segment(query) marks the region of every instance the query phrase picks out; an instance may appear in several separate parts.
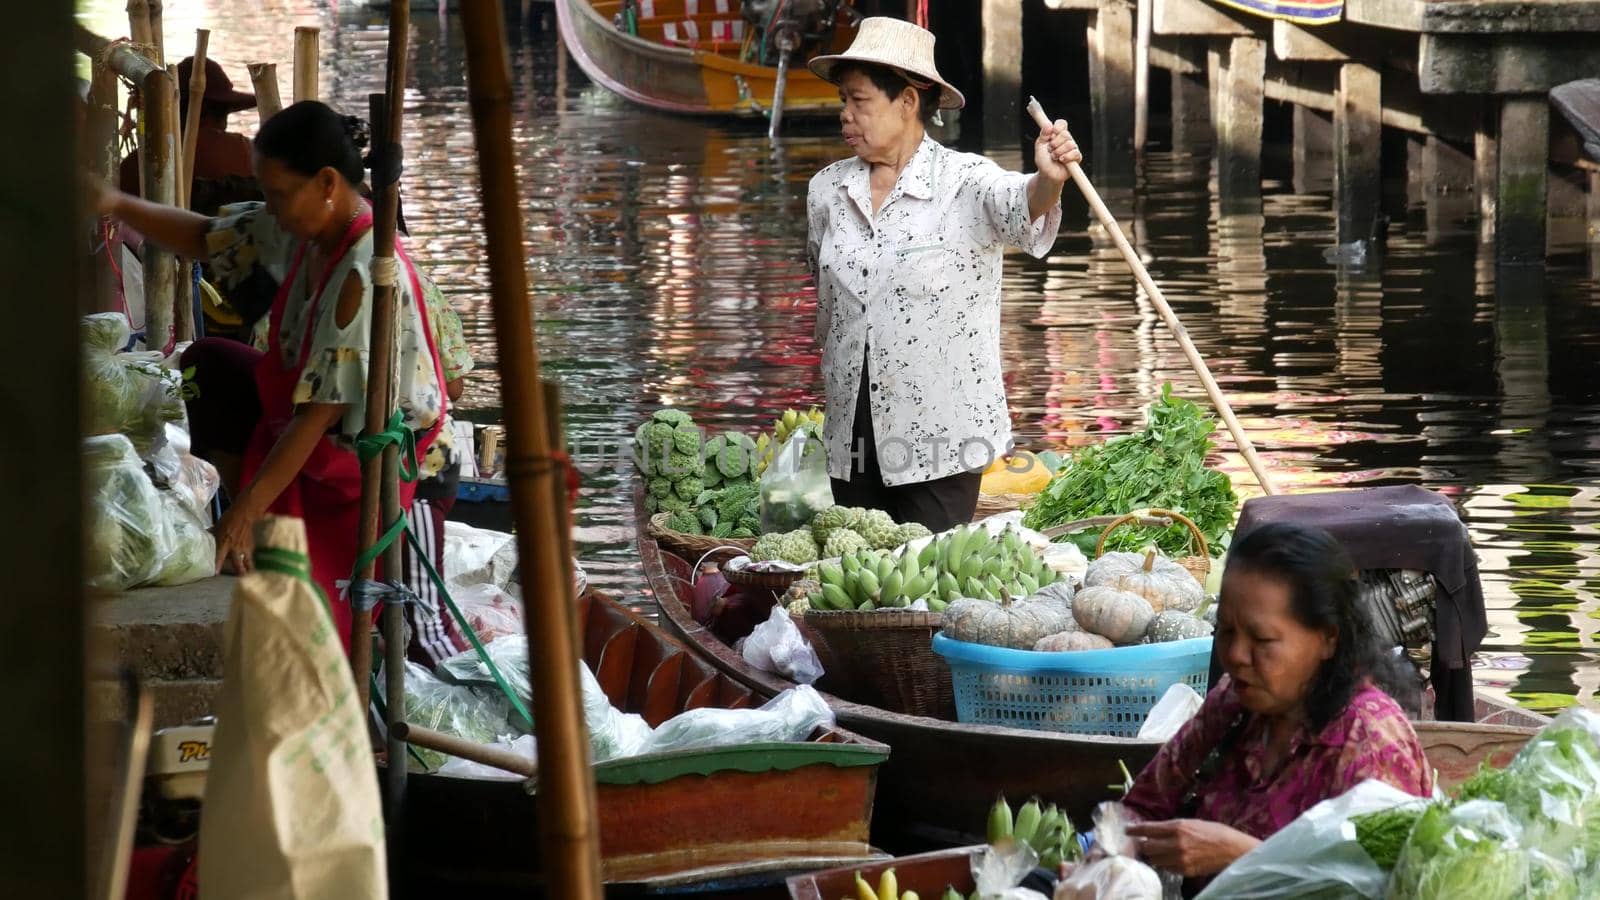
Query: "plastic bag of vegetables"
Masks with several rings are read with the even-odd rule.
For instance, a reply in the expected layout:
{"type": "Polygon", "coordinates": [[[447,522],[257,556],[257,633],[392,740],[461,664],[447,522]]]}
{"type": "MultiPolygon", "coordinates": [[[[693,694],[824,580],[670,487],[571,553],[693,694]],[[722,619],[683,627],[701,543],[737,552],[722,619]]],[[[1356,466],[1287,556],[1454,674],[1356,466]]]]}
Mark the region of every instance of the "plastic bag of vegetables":
{"type": "Polygon", "coordinates": [[[760,524],[763,533],[788,532],[808,527],[817,513],[833,505],[831,482],[828,475],[826,452],[822,442],[802,431],[794,434],[781,448],[762,476],[760,483],[760,524]]]}
{"type": "Polygon", "coordinates": [[[81,335],[85,346],[84,375],[84,426],[87,434],[121,433],[127,436],[141,455],[152,453],[165,442],[165,423],[185,421],[181,373],[163,366],[160,353],[116,353],[127,334],[126,322],[118,314],[97,314],[84,318],[81,335]]]}
{"type": "MultiPolygon", "coordinates": [[[[488,744],[515,733],[508,720],[509,705],[505,698],[496,692],[474,690],[471,686],[444,683],[421,665],[407,661],[405,678],[405,713],[408,722],[481,744],[488,744]]],[[[419,756],[430,769],[438,769],[448,757],[436,751],[416,747],[419,756]]],[[[386,677],[381,672],[376,683],[386,691],[386,677]]]]}
{"type": "Polygon", "coordinates": [[[204,519],[190,507],[189,502],[183,495],[172,491],[158,491],[163,516],[171,540],[169,553],[160,561],[160,567],[154,578],[156,585],[182,585],[216,575],[216,551],[215,540],[209,529],[209,513],[204,519]]]}
{"type": "Polygon", "coordinates": [[[153,581],[161,571],[164,563],[174,550],[174,541],[163,501],[128,438],[117,434],[89,437],[83,442],[88,518],[86,553],[86,581],[91,587],[118,592],[153,581]]]}
{"type": "Polygon", "coordinates": [[[1387,896],[1396,900],[1454,900],[1471,897],[1475,900],[1553,900],[1577,897],[1575,881],[1566,866],[1523,844],[1523,830],[1511,817],[1505,805],[1491,800],[1474,800],[1454,805],[1436,804],[1425,810],[1412,829],[1396,864],[1387,896]]]}

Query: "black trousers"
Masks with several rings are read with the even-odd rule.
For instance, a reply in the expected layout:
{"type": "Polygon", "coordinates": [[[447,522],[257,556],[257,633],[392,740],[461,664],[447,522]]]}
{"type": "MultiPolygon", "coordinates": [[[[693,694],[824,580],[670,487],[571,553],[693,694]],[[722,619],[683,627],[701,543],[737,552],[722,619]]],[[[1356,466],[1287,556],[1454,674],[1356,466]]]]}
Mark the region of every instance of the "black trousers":
{"type": "Polygon", "coordinates": [[[831,479],[833,499],[838,505],[883,510],[899,523],[918,522],[936,533],[970,521],[975,513],[982,475],[981,471],[965,472],[926,482],[891,486],[883,484],[872,425],[868,370],[864,362],[853,421],[851,445],[855,452],[849,480],[831,479]]]}

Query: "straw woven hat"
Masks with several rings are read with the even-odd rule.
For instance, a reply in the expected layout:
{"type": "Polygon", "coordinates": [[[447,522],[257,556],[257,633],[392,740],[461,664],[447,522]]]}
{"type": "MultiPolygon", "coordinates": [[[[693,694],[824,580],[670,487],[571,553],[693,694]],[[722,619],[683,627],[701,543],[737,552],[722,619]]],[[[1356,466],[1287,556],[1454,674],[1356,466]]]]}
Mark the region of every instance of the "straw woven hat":
{"type": "Polygon", "coordinates": [[[818,56],[809,61],[808,66],[819,78],[837,84],[834,73],[840,65],[853,62],[880,65],[897,70],[922,87],[936,83],[941,89],[939,108],[944,109],[959,109],[965,105],[964,95],[940,76],[934,62],[934,33],[907,21],[888,17],[871,17],[861,21],[855,40],[843,54],[818,56]]]}

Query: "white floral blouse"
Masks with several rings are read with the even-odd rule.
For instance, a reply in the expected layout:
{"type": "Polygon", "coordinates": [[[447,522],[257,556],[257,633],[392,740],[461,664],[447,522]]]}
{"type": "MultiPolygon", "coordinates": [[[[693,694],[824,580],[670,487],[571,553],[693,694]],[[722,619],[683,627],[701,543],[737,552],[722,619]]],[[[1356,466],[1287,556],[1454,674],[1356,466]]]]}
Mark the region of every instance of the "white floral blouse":
{"type": "MultiPolygon", "coordinates": [[[[355,240],[327,278],[314,322],[308,320],[315,275],[303,264],[292,283],[280,331],[285,364],[294,366],[303,340],[308,348],[305,365],[293,395],[294,403],[346,404],[347,408],[334,436],[343,446],[352,446],[364,427],[371,303],[373,238],[370,230],[355,240]],[[364,298],[358,313],[342,327],[337,320],[338,293],[350,273],[355,273],[363,284],[364,298]]],[[[264,271],[275,285],[283,282],[298,246],[258,201],[224,207],[211,223],[207,237],[210,265],[219,282],[229,290],[264,271]]],[[[444,401],[409,278],[401,277],[397,339],[400,353],[396,371],[396,396],[407,427],[419,433],[431,428],[444,410],[444,401]]],[[[445,424],[420,467],[422,476],[432,475],[449,462],[451,429],[445,424]]],[[[266,350],[266,329],[270,316],[261,316],[252,339],[257,349],[266,350]]]]}
{"type": "Polygon", "coordinates": [[[926,136],[875,217],[872,212],[868,164],[856,157],[827,166],[811,180],[808,197],[808,252],[817,288],[816,338],[821,346],[826,398],[825,440],[831,477],[848,480],[853,472],[851,436],[864,358],[870,346],[869,385],[873,427],[883,481],[887,486],[920,483],[981,468],[1011,445],[1011,425],[1000,368],[1001,271],[1004,249],[1010,245],[1042,258],[1052,247],[1061,222],[1060,203],[1037,221],[1030,221],[1026,174],[1008,172],[984,156],[949,150],[926,136]]]}

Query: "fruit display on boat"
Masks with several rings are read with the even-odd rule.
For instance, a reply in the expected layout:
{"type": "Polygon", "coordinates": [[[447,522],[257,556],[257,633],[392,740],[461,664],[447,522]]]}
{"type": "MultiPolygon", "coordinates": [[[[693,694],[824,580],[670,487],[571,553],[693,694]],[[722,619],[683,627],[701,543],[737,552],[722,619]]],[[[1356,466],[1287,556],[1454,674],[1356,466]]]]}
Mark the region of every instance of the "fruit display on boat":
{"type": "MultiPolygon", "coordinates": [[[[961,526],[913,549],[914,538],[899,550],[863,549],[821,562],[816,568],[820,589],[807,597],[813,608],[822,611],[862,610],[907,607],[921,599],[931,611],[940,612],[956,600],[965,599],[995,603],[1003,597],[1027,597],[1060,578],[1012,528],[993,536],[981,527],[961,526]]],[[[838,541],[847,514],[839,514],[821,522],[829,541],[838,541]]],[[[896,526],[896,541],[913,531],[898,531],[908,526],[896,526]]],[[[878,525],[871,526],[877,537],[878,525]]]]}
{"type": "Polygon", "coordinates": [[[998,457],[984,470],[980,484],[980,491],[985,494],[995,495],[1010,494],[1038,494],[1049,482],[1061,460],[1053,454],[1037,454],[1024,450],[1017,450],[1012,453],[998,457]]]}
{"type": "Polygon", "coordinates": [[[761,433],[753,442],[754,454],[753,474],[758,480],[771,462],[778,449],[796,432],[804,431],[821,441],[824,415],[820,409],[813,407],[803,412],[793,409],[787,410],[776,419],[770,432],[761,433]]]}
{"type": "Polygon", "coordinates": [[[1142,552],[1109,552],[1090,563],[1084,581],[1086,587],[1108,587],[1140,596],[1149,602],[1156,613],[1166,610],[1194,611],[1204,599],[1204,588],[1186,568],[1161,554],[1154,546],[1142,552]]]}
{"type": "Polygon", "coordinates": [[[703,430],[684,412],[668,408],[655,413],[635,431],[635,460],[646,484],[646,508],[649,513],[668,512],[667,528],[676,532],[721,538],[752,539],[759,533],[759,490],[754,476],[755,442],[747,436],[733,431],[702,441],[703,430]]]}

